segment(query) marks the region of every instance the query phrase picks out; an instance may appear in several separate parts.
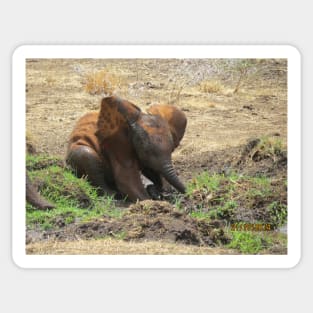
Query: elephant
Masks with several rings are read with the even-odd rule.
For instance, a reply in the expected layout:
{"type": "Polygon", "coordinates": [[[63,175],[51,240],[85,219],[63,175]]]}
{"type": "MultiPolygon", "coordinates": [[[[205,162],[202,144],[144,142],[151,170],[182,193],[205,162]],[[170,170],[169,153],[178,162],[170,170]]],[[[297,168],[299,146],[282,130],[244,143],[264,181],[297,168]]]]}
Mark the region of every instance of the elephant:
{"type": "Polygon", "coordinates": [[[184,135],[187,123],[187,119],[184,113],[174,106],[157,104],[152,106],[144,114],[135,104],[114,95],[101,99],[100,111],[89,112],[79,119],[69,138],[66,156],[66,162],[76,173],[78,177],[86,176],[92,185],[99,187],[102,192],[112,196],[117,192],[127,196],[132,201],[150,199],[155,197],[156,193],[162,191],[162,176],[180,192],[185,193],[185,187],[178,177],[172,164],[171,155],[174,150],[179,144],[184,135]],[[153,188],[145,188],[142,182],[141,173],[153,183],[153,188]]]}
{"type": "Polygon", "coordinates": [[[26,175],[26,200],[32,205],[38,209],[44,210],[45,209],[51,209],[55,207],[54,205],[50,203],[40,195],[35,187],[30,180],[27,174],[26,175]]]}

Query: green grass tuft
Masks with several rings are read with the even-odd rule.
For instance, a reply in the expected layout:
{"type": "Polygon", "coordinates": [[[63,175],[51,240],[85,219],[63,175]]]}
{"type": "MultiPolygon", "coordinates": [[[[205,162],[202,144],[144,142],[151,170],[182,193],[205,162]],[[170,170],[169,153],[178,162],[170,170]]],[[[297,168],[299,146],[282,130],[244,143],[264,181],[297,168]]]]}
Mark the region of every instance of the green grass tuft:
{"type": "Polygon", "coordinates": [[[31,155],[27,157],[28,174],[30,178],[38,188],[42,196],[55,205],[55,209],[44,211],[35,209],[31,205],[27,203],[26,208],[26,222],[28,228],[40,228],[46,230],[53,228],[59,228],[75,222],[84,222],[96,218],[104,216],[117,217],[121,217],[122,211],[115,206],[115,202],[112,196],[98,196],[97,189],[90,185],[88,181],[84,178],[77,178],[72,172],[65,168],[58,165],[60,160],[56,158],[43,156],[44,155],[36,156],[31,155]]]}
{"type": "Polygon", "coordinates": [[[270,223],[275,228],[285,223],[287,219],[286,190],[285,180],[277,181],[273,182],[273,178],[264,176],[248,176],[232,173],[230,175],[218,174],[211,175],[207,172],[203,172],[202,174],[192,179],[187,186],[187,194],[181,198],[175,198],[175,205],[181,207],[187,206],[186,211],[195,217],[208,217],[212,219],[221,219],[227,222],[241,222],[243,217],[251,219],[250,222],[270,223]]]}
{"type": "Polygon", "coordinates": [[[197,190],[202,189],[214,191],[218,189],[220,185],[220,183],[223,177],[221,175],[215,174],[211,176],[208,172],[205,171],[192,180],[187,186],[187,195],[191,195],[194,190],[197,190]]]}
{"type": "Polygon", "coordinates": [[[228,247],[234,249],[238,249],[241,253],[248,254],[256,254],[261,251],[269,247],[271,242],[270,239],[267,238],[256,233],[248,232],[243,232],[235,231],[232,235],[233,237],[231,241],[228,245],[228,247]]]}
{"type": "Polygon", "coordinates": [[[287,221],[287,207],[285,204],[281,203],[278,201],[273,201],[268,207],[268,209],[272,217],[273,222],[273,226],[274,225],[277,227],[284,225],[287,221]]]}

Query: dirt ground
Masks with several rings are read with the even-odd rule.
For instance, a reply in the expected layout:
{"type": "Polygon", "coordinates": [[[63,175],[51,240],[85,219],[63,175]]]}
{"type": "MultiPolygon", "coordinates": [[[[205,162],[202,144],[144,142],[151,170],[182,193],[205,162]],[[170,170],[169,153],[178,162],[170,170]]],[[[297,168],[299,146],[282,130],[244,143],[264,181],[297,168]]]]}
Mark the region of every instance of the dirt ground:
{"type": "Polygon", "coordinates": [[[170,243],[162,241],[127,242],[108,238],[104,240],[86,240],[82,239],[74,241],[66,241],[52,240],[44,242],[38,242],[29,244],[26,249],[28,254],[44,255],[49,254],[53,251],[53,254],[62,255],[75,255],[77,254],[92,255],[106,254],[111,255],[136,255],[140,254],[161,255],[171,255],[175,254],[186,255],[225,255],[229,254],[233,255],[239,252],[232,249],[228,249],[207,247],[200,247],[175,243],[170,243]]]}
{"type": "MultiPolygon", "coordinates": [[[[184,111],[188,120],[186,132],[180,145],[173,154],[173,161],[180,177],[186,181],[205,170],[212,172],[224,172],[230,166],[253,173],[264,173],[286,177],[286,155],[281,162],[285,162],[281,168],[271,169],[270,164],[262,162],[252,166],[239,160],[244,154],[245,148],[252,138],[260,138],[266,135],[280,137],[283,143],[287,145],[287,63],[283,60],[262,60],[255,63],[257,69],[252,73],[246,72],[237,92],[233,92],[243,71],[233,71],[231,75],[216,71],[217,65],[211,60],[141,59],[137,60],[75,59],[29,59],[26,68],[27,81],[26,90],[26,115],[27,135],[35,146],[37,152],[64,157],[68,137],[76,121],[86,112],[98,109],[100,101],[104,94],[88,88],[88,76],[102,70],[108,73],[107,79],[110,83],[108,94],[112,92],[131,101],[144,110],[152,103],[172,103],[184,111]],[[204,82],[214,82],[219,86],[215,92],[206,92],[202,87],[204,82]]],[[[209,241],[210,237],[185,240],[209,241]]],[[[145,233],[145,240],[152,239],[145,233]]],[[[169,237],[174,235],[169,231],[169,237]]]]}

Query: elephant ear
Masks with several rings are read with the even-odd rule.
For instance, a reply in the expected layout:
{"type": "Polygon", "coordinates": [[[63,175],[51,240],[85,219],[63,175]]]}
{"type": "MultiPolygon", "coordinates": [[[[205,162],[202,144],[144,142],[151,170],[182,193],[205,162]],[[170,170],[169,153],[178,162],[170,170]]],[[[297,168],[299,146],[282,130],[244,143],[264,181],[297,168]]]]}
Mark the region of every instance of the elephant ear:
{"type": "Polygon", "coordinates": [[[134,119],[137,119],[140,113],[140,109],[129,101],[120,98],[115,96],[109,96],[111,97],[106,97],[102,99],[100,109],[99,116],[97,124],[98,128],[96,135],[102,137],[100,138],[105,139],[112,136],[121,130],[128,127],[128,122],[123,116],[120,111],[121,106],[129,114],[127,115],[134,119]]]}
{"type": "Polygon", "coordinates": [[[154,115],[158,115],[160,116],[168,122],[173,139],[174,144],[174,148],[176,148],[179,144],[184,135],[187,123],[187,119],[184,113],[180,110],[174,106],[170,105],[157,104],[149,107],[150,108],[146,111],[150,114],[154,115]]]}

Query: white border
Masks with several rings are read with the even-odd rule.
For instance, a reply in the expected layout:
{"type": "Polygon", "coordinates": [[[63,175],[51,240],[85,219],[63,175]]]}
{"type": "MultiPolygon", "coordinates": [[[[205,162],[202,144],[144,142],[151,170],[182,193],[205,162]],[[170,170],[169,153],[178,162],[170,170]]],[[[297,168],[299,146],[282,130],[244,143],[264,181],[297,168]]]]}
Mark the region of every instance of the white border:
{"type": "Polygon", "coordinates": [[[52,45],[38,46],[25,45],[17,48],[14,52],[12,59],[12,165],[12,257],[16,265],[22,268],[291,268],[297,265],[301,256],[301,95],[301,57],[299,52],[296,48],[286,45],[235,45],[177,45],[173,46],[151,45],[88,45],[83,46],[71,45],[52,45]],[[189,255],[183,256],[161,255],[85,255],[81,256],[45,255],[26,255],[25,238],[25,122],[26,96],[25,92],[26,74],[25,64],[27,58],[288,58],[288,64],[288,255],[189,255]]]}

